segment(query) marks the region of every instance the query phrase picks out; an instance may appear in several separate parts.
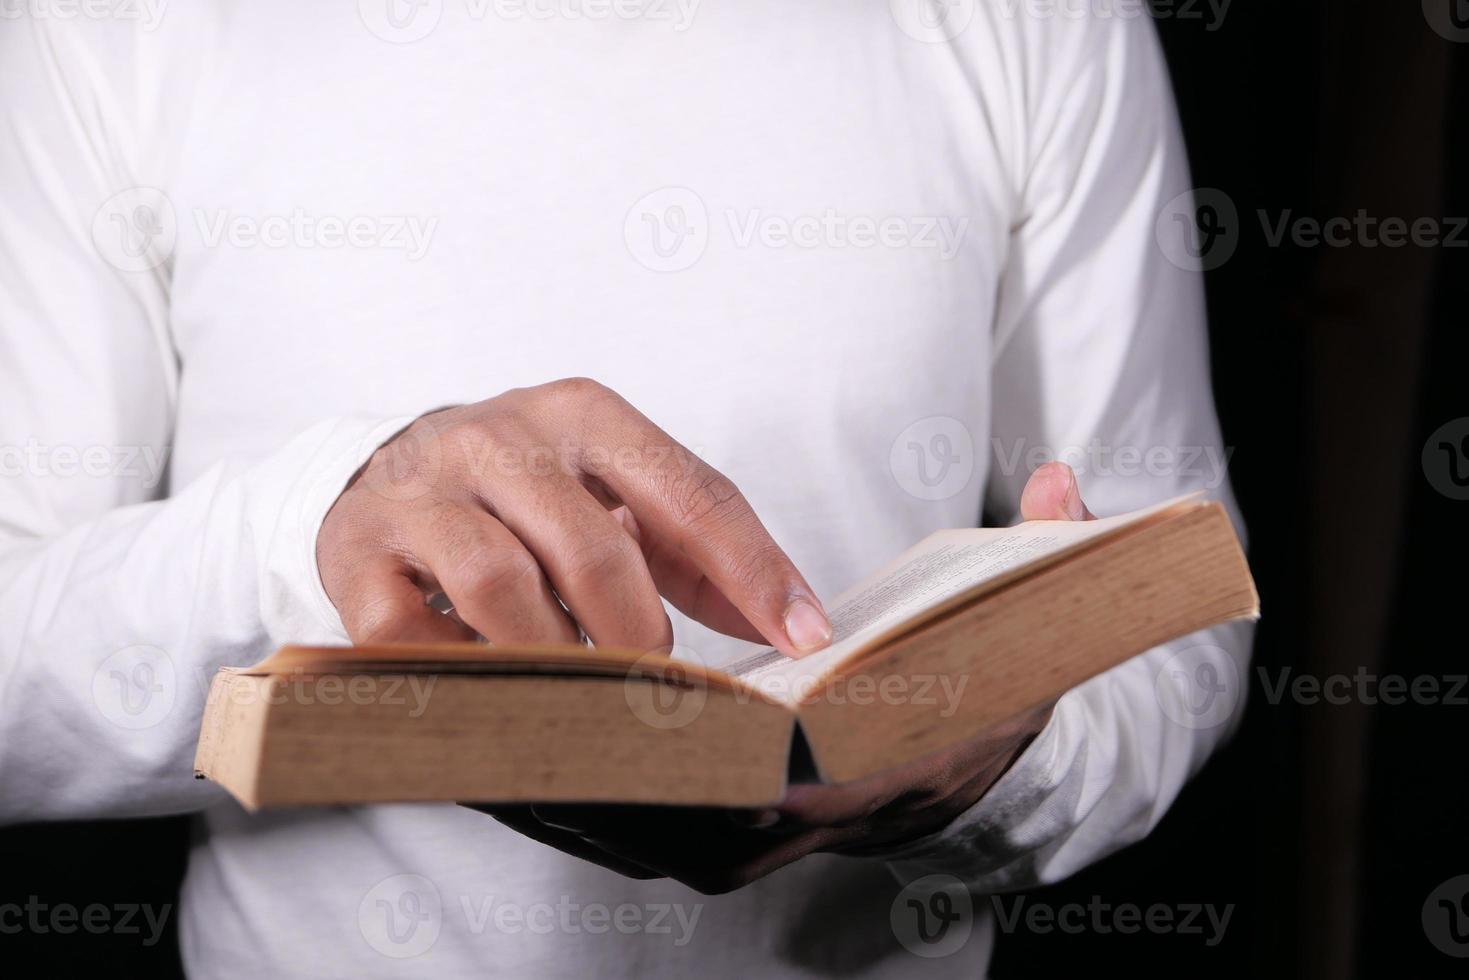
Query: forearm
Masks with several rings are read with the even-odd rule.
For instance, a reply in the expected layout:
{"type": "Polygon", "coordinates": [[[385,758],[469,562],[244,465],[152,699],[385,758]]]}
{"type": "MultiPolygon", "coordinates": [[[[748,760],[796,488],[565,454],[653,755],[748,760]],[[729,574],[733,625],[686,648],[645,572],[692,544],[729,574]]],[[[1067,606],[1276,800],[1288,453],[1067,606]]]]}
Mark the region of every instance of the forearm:
{"type": "Polygon", "coordinates": [[[188,809],[206,803],[215,790],[192,779],[192,758],[209,681],[218,666],[254,663],[282,641],[341,641],[339,624],[321,592],[312,550],[316,529],[335,494],[381,439],[374,434],[399,423],[341,419],[313,427],[271,456],[251,465],[221,463],[170,499],[120,508],[50,538],[11,534],[0,546],[0,621],[5,624],[0,675],[0,823],[33,819],[152,814],[188,809]]]}

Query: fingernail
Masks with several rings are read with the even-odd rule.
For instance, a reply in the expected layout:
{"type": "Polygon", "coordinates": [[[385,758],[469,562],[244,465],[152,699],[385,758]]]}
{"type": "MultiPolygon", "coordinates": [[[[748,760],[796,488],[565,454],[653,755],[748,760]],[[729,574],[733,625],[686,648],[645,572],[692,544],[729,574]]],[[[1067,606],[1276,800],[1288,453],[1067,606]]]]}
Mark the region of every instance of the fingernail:
{"type": "Polygon", "coordinates": [[[1078,482],[1074,471],[1070,471],[1069,480],[1069,486],[1064,501],[1065,510],[1070,520],[1081,521],[1085,519],[1085,508],[1080,494],[1078,482]]]}
{"type": "Polygon", "coordinates": [[[813,604],[808,600],[801,598],[792,602],[785,612],[783,623],[786,634],[792,645],[799,651],[812,651],[822,648],[830,642],[832,635],[831,627],[825,615],[813,604]]]}
{"type": "Polygon", "coordinates": [[[756,829],[767,829],[776,825],[780,819],[780,812],[774,809],[764,809],[753,811],[737,811],[731,814],[731,819],[739,825],[756,829]]]}

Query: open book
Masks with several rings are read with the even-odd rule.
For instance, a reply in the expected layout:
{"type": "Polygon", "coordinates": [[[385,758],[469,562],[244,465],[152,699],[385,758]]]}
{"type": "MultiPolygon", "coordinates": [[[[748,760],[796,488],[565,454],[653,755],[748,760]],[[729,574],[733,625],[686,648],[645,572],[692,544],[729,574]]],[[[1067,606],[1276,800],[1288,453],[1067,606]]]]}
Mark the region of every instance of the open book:
{"type": "Polygon", "coordinates": [[[835,633],[831,647],[799,660],[762,650],[717,670],[663,653],[569,646],[516,647],[467,644],[284,648],[253,668],[222,668],[211,686],[195,762],[196,776],[218,781],[248,808],[397,801],[547,802],[566,801],[758,806],[778,802],[790,781],[842,782],[868,776],[956,743],[1053,700],[1078,683],[1160,643],[1231,619],[1258,616],[1258,597],[1233,528],[1220,505],[1184,498],[1126,515],[1089,522],[1039,521],[1001,529],[938,531],[828,605],[835,633]]]}

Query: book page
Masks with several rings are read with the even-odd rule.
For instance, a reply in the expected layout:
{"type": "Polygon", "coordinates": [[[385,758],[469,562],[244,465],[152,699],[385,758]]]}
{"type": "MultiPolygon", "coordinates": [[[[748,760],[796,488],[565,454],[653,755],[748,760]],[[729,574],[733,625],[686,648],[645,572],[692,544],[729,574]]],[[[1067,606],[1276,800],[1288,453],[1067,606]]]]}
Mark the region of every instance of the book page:
{"type": "Polygon", "coordinates": [[[1191,498],[1184,497],[1125,515],[1085,522],[1033,521],[1002,529],[964,529],[935,532],[888,566],[836,598],[827,607],[834,635],[832,644],[820,652],[798,659],[788,658],[772,647],[727,665],[722,671],[786,703],[798,702],[841,662],[951,605],[968,601],[1013,572],[1022,572],[1079,545],[1102,538],[1178,505],[1191,498]]]}

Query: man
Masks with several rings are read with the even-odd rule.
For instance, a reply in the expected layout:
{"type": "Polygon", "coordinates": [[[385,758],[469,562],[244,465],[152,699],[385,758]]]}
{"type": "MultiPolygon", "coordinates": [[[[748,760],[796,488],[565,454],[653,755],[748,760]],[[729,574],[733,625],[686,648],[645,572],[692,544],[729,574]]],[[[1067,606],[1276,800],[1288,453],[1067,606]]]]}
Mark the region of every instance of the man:
{"type": "Polygon", "coordinates": [[[1036,465],[1059,454],[1083,465],[1087,504],[1113,514],[1201,486],[1228,501],[1209,389],[1199,279],[1158,248],[1154,225],[1188,185],[1165,69],[1145,21],[1041,15],[1001,4],[850,3],[566,6],[261,3],[170,6],[155,22],[26,15],[4,25],[0,320],[7,469],[1,499],[0,820],[199,811],[180,924],[186,966],[200,976],[900,975],[983,971],[994,925],[984,901],[939,950],[926,923],[904,924],[906,881],[919,901],[956,882],[975,895],[1057,879],[1144,835],[1231,726],[1248,628],[1224,627],[1139,657],[1064,696],[1054,709],[861,785],[804,792],[769,814],[526,808],[403,806],[247,815],[215,787],[189,778],[206,683],[219,665],[255,663],[280,643],[471,637],[668,646],[717,665],[765,643],[797,656],[826,643],[828,598],[932,530],[996,519],[1089,517],[1071,469],[1036,465]],[[454,617],[424,604],[442,591],[454,617]]]}

